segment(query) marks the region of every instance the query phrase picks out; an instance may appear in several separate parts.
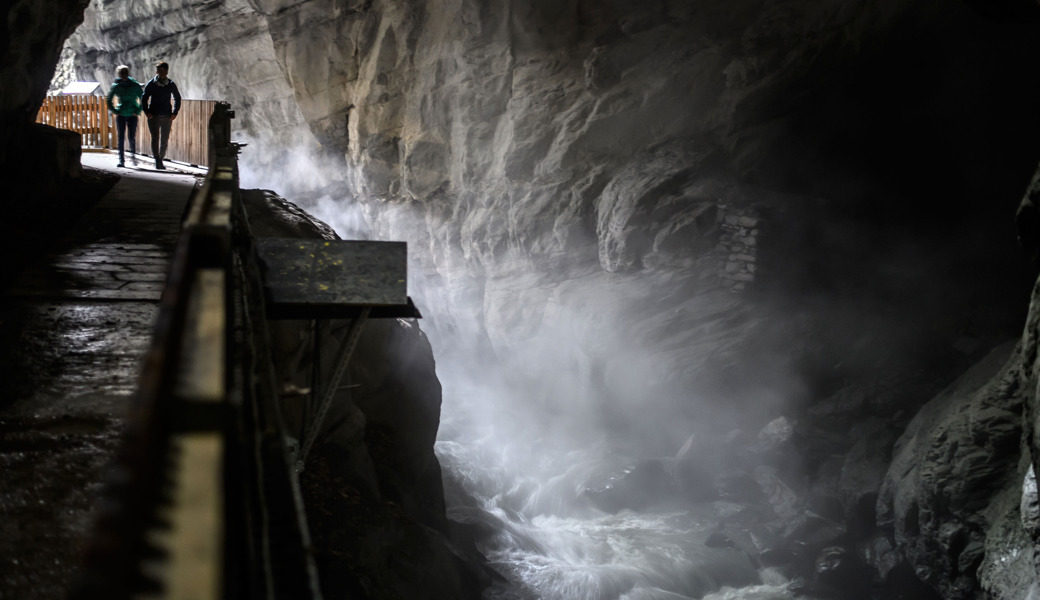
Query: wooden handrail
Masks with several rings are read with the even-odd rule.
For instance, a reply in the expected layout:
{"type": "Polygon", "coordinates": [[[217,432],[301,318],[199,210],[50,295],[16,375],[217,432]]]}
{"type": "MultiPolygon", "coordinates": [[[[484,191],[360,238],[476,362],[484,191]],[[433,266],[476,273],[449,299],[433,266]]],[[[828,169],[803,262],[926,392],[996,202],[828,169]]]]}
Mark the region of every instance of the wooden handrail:
{"type": "Polygon", "coordinates": [[[208,128],[211,165],[203,185],[194,190],[160,304],[150,347],[144,358],[123,445],[112,466],[103,505],[89,538],[82,584],[71,593],[70,600],[157,598],[167,600],[248,600],[256,597],[322,600],[301,496],[290,466],[284,435],[275,435],[274,389],[266,379],[272,371],[261,306],[246,297],[259,298],[256,266],[248,267],[251,243],[238,186],[237,145],[230,141],[232,111],[226,103],[216,103],[208,128]]]}
{"type": "MultiPolygon", "coordinates": [[[[36,122],[80,133],[82,146],[86,148],[117,149],[117,133],[115,116],[108,111],[106,100],[103,96],[79,95],[47,96],[38,112],[36,122]]],[[[218,101],[184,99],[177,119],[173,122],[166,155],[166,159],[204,167],[210,167],[208,131],[209,120],[218,101]]],[[[151,140],[146,118],[142,113],[139,117],[136,139],[136,149],[140,155],[151,156],[151,140]]]]}

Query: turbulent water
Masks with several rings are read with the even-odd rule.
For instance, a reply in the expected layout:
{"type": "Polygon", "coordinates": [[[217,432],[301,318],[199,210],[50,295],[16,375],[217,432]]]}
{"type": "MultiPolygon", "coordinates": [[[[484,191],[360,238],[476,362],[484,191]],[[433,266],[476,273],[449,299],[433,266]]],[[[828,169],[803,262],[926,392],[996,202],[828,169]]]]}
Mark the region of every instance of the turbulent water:
{"type": "MultiPolygon", "coordinates": [[[[437,314],[447,297],[439,280],[428,282],[412,254],[408,287],[427,317],[422,324],[436,355],[438,376],[443,386],[443,403],[436,452],[443,468],[449,518],[471,526],[480,549],[503,580],[485,591],[486,600],[776,600],[795,597],[782,574],[756,567],[750,558],[737,550],[709,546],[705,542],[721,517],[739,508],[725,503],[652,502],[638,510],[601,511],[583,493],[587,488],[600,489],[638,460],[667,453],[668,444],[646,438],[646,433],[665,429],[677,419],[635,397],[608,419],[584,375],[572,373],[566,356],[575,351],[564,337],[546,341],[528,357],[516,358],[510,368],[480,362],[469,340],[480,337],[472,331],[461,333],[451,316],[437,314]],[[620,420],[641,421],[641,434],[628,436],[614,426],[620,420]],[[512,372],[522,362],[528,378],[503,377],[497,370],[512,372]]],[[[323,197],[305,203],[306,208],[330,225],[345,239],[368,239],[358,212],[323,197]]],[[[618,356],[625,350],[626,340],[612,340],[618,356]]]]}
{"type": "Polygon", "coordinates": [[[514,394],[441,375],[445,387],[441,433],[436,450],[444,472],[449,518],[470,525],[478,535],[478,544],[493,567],[506,579],[486,591],[487,600],[594,600],[767,599],[793,598],[782,576],[767,569],[759,570],[743,552],[707,546],[705,542],[726,507],[718,503],[659,503],[638,511],[625,509],[613,514],[596,508],[582,492],[600,485],[638,458],[624,439],[586,430],[567,436],[541,419],[548,416],[531,414],[538,406],[514,394]]]}

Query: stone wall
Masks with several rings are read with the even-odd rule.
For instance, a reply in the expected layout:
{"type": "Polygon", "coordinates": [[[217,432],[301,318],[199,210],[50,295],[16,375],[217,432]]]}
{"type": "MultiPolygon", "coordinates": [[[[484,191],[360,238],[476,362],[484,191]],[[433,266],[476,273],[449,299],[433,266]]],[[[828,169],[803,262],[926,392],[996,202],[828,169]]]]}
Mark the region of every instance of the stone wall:
{"type": "Polygon", "coordinates": [[[730,214],[726,214],[723,218],[722,228],[725,232],[720,241],[725,246],[729,253],[725,268],[719,275],[730,282],[735,291],[742,291],[753,281],[757,267],[756,258],[758,250],[759,227],[760,218],[751,210],[745,210],[730,214]]]}

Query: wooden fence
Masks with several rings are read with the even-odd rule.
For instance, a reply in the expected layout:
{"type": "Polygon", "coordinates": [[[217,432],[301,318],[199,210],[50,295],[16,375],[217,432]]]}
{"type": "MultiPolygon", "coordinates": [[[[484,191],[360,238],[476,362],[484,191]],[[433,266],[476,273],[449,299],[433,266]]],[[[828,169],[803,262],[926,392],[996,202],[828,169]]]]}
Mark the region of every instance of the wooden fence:
{"type": "MultiPolygon", "coordinates": [[[[84,95],[47,96],[37,115],[37,122],[80,133],[82,146],[86,148],[116,149],[118,143],[115,116],[108,112],[105,97],[84,95]]],[[[208,124],[216,101],[204,100],[182,100],[178,117],[172,124],[166,159],[198,166],[208,166],[208,124]]],[[[148,120],[143,114],[139,116],[136,140],[137,154],[151,156],[151,138],[148,128],[148,120]]],[[[129,142],[125,148],[129,152],[129,142]]]]}

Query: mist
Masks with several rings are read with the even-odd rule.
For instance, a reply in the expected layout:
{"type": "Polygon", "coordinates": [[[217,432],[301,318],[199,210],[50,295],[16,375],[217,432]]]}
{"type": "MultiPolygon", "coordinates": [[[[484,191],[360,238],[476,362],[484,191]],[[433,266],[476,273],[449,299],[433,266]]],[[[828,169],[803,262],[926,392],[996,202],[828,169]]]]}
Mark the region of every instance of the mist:
{"type": "Polygon", "coordinates": [[[436,452],[443,468],[449,517],[471,528],[490,563],[507,579],[487,592],[487,598],[603,599],[786,598],[787,578],[757,565],[738,549],[709,547],[704,541],[734,507],[714,501],[711,479],[731,466],[721,454],[753,439],[758,431],[808,391],[782,352],[756,357],[757,365],[738,363],[748,337],[769,329],[764,315],[730,289],[703,289],[703,276],[696,269],[619,274],[583,266],[566,279],[540,273],[499,279],[461,268],[443,274],[429,242],[416,232],[436,231],[447,224],[432,222],[417,202],[388,202],[379,208],[379,224],[366,221],[366,212],[349,192],[352,175],[341,163],[301,150],[273,157],[255,156],[263,149],[250,145],[242,154],[242,186],[272,189],[332,226],[343,239],[403,239],[409,242],[409,293],[424,316],[419,324],[431,341],[444,394],[436,452]],[[257,166],[281,161],[285,168],[257,166]]]}
{"type": "MultiPolygon", "coordinates": [[[[756,276],[738,288],[718,278],[718,264],[681,257],[614,273],[575,254],[573,264],[527,262],[522,244],[509,244],[496,258],[502,264],[526,265],[491,272],[471,248],[436,237],[452,225],[426,203],[400,196],[360,203],[352,193],[361,177],[340,158],[323,156],[308,145],[266,155],[264,140],[254,140],[242,153],[242,186],[272,189],[332,226],[342,238],[402,240],[409,242],[409,293],[424,316],[419,324],[431,342],[444,395],[436,451],[442,466],[449,518],[466,526],[491,564],[504,578],[485,593],[488,599],[764,599],[793,597],[797,586],[791,572],[759,563],[740,545],[717,543],[759,503],[783,518],[797,520],[796,499],[825,484],[829,453],[849,450],[810,433],[828,427],[825,439],[889,416],[897,426],[985,350],[1017,334],[1028,298],[1026,269],[1015,259],[1014,233],[999,226],[999,210],[986,213],[997,225],[985,228],[955,215],[929,222],[880,223],[815,198],[729,184],[727,194],[777,208],[762,211],[756,276]],[[861,398],[861,405],[850,412],[847,398],[861,398]]],[[[908,191],[890,190],[879,196],[882,204],[899,205],[908,191]]],[[[725,215],[703,229],[717,245],[725,215]]]]}

